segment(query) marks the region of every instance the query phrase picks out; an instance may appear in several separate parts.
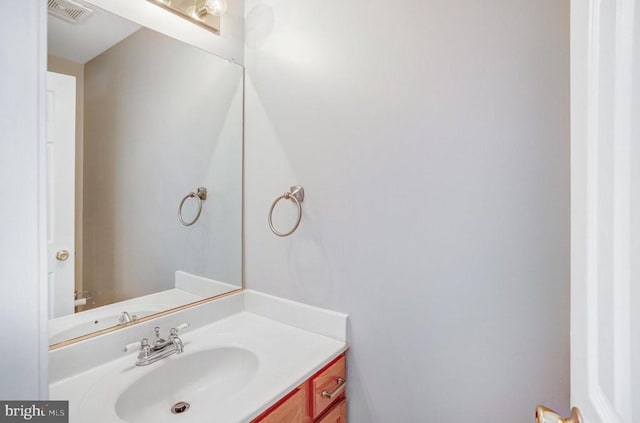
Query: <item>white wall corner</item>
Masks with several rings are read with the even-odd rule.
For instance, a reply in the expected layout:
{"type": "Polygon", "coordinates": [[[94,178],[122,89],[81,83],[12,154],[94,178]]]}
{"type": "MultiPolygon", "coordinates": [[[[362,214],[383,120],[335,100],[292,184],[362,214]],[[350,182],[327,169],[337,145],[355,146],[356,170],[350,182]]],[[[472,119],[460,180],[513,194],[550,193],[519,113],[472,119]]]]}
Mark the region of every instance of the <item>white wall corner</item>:
{"type": "Polygon", "coordinates": [[[48,399],[46,248],[45,167],[45,103],[47,14],[44,2],[37,0],[13,0],[5,3],[0,22],[0,55],[3,59],[3,76],[0,80],[0,126],[0,200],[4,206],[0,208],[0,261],[0,281],[3,291],[0,301],[0,319],[4,322],[6,339],[11,339],[11,345],[4,350],[0,366],[0,396],[3,400],[48,399]]]}

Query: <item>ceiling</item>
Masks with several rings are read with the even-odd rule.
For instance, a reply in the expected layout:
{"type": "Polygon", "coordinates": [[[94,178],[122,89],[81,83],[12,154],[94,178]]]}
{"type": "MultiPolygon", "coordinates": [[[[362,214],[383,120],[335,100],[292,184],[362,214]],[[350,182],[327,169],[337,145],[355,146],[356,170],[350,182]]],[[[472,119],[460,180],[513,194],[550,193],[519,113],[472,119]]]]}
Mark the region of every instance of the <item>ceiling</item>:
{"type": "Polygon", "coordinates": [[[77,63],[84,64],[116,44],[141,28],[141,26],[118,16],[89,4],[75,0],[79,3],[94,11],[85,19],[78,23],[70,23],[50,14],[48,16],[48,53],[77,63]]]}

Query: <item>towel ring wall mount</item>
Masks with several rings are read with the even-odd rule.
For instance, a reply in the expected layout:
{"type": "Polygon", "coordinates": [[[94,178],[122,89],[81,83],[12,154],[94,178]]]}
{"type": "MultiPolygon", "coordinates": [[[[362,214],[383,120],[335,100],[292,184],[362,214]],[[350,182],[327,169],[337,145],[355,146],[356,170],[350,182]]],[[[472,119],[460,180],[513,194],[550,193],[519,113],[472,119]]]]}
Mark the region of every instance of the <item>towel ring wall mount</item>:
{"type": "Polygon", "coordinates": [[[271,206],[268,217],[269,228],[274,234],[280,237],[285,237],[290,235],[296,231],[301,222],[302,216],[302,206],[301,204],[304,200],[304,188],[301,186],[291,186],[289,192],[287,192],[275,199],[271,206]],[[273,212],[276,206],[281,199],[287,199],[293,201],[298,210],[296,222],[292,229],[287,232],[280,232],[273,226],[273,212]]]}
{"type": "Polygon", "coordinates": [[[201,214],[202,210],[203,201],[207,199],[207,189],[204,187],[198,187],[196,192],[191,192],[186,195],[182,200],[179,206],[178,211],[178,216],[180,223],[184,226],[190,226],[194,224],[199,218],[201,214]],[[189,198],[193,198],[197,199],[198,203],[198,210],[196,215],[190,222],[184,221],[182,214],[184,205],[189,198]]]}

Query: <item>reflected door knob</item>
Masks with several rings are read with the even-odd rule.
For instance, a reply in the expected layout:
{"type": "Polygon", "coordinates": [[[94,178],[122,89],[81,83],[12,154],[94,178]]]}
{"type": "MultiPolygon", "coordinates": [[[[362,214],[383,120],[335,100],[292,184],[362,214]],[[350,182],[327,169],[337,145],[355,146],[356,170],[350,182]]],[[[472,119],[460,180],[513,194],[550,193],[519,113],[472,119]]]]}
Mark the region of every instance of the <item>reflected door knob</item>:
{"type": "Polygon", "coordinates": [[[559,415],[553,411],[543,406],[538,406],[536,409],[536,423],[583,423],[579,409],[574,407],[571,411],[570,417],[566,418],[563,418],[559,415]]]}
{"type": "Polygon", "coordinates": [[[56,253],[56,259],[60,261],[64,261],[68,259],[70,254],[69,251],[65,250],[61,250],[56,253]]]}

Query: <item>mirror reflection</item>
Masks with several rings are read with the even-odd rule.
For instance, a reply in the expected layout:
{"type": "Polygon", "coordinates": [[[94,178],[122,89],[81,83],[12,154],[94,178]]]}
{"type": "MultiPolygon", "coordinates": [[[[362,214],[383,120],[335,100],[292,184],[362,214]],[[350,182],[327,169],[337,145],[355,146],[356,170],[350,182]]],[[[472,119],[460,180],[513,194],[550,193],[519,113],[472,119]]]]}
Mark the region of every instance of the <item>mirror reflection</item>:
{"type": "Polygon", "coordinates": [[[89,11],[78,22],[49,15],[47,102],[48,234],[50,311],[50,345],[239,289],[242,285],[242,67],[88,4],[89,11]]]}

